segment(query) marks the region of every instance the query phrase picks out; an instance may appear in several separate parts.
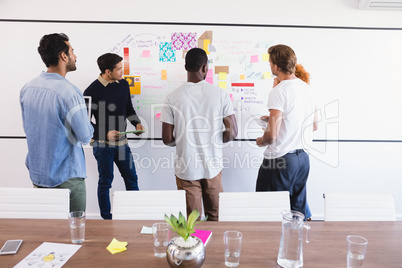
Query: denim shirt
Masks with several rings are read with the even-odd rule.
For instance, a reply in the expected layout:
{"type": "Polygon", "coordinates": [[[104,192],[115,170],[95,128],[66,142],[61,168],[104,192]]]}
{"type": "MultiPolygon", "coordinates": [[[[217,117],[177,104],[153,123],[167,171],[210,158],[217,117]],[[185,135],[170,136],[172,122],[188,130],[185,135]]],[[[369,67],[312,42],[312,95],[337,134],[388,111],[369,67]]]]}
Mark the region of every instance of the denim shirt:
{"type": "Polygon", "coordinates": [[[93,134],[93,128],[89,120],[87,111],[81,91],[62,76],[56,73],[50,73],[42,72],[39,76],[26,84],[22,89],[20,95],[20,103],[22,112],[23,126],[26,134],[28,149],[28,154],[26,160],[26,165],[29,171],[31,179],[34,185],[45,187],[55,187],[74,177],[86,178],[85,158],[82,145],[90,142],[93,134]]]}

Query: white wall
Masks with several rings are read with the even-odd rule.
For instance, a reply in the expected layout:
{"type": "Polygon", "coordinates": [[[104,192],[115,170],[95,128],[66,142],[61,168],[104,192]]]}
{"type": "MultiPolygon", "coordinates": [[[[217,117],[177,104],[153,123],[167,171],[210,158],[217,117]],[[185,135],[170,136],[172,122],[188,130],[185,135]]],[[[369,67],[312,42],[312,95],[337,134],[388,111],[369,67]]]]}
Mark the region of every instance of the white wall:
{"type": "MultiPolygon", "coordinates": [[[[105,1],[54,1],[46,0],[30,1],[0,0],[0,19],[86,20],[166,22],[221,23],[302,25],[325,26],[382,27],[402,28],[402,11],[357,10],[357,0],[326,0],[250,1],[238,3],[231,1],[203,1],[195,8],[189,1],[119,1],[115,2],[105,1]]],[[[311,173],[308,184],[308,199],[315,219],[323,219],[323,203],[322,194],[326,192],[369,192],[394,193],[398,218],[402,218],[402,156],[402,143],[378,143],[346,142],[344,143],[316,143],[323,153],[315,153],[311,158],[311,173]]],[[[174,156],[172,148],[163,147],[157,140],[143,143],[130,142],[135,158],[141,189],[175,189],[175,184],[172,166],[174,156]]],[[[223,172],[224,191],[254,191],[257,174],[262,155],[262,149],[256,149],[245,142],[235,142],[232,146],[224,150],[225,155],[229,160],[223,172]],[[246,150],[250,161],[240,163],[236,157],[239,153],[243,155],[246,150]]],[[[24,165],[25,156],[27,151],[25,139],[7,139],[0,136],[0,167],[1,173],[0,186],[31,187],[28,173],[24,165]]],[[[85,149],[88,173],[87,185],[88,199],[87,213],[92,217],[99,217],[96,195],[97,174],[96,163],[90,149],[85,149]]],[[[16,72],[7,68],[8,64],[0,59],[0,82],[7,78],[7,72],[16,72]]],[[[113,189],[125,189],[122,180],[117,170],[113,189]]],[[[0,49],[3,42],[12,42],[12,35],[7,38],[3,36],[0,40],[0,49]]],[[[1,114],[5,116],[20,117],[20,114],[1,114]]],[[[27,81],[32,77],[25,77],[21,74],[21,80],[27,81]]],[[[19,105],[17,100],[10,98],[10,102],[19,105]]],[[[0,90],[19,90],[19,88],[5,89],[0,90]]],[[[37,23],[31,27],[40,27],[37,23]]],[[[358,77],[355,79],[364,79],[367,77],[358,77]]],[[[343,122],[338,122],[341,129],[343,122]]],[[[8,126],[0,126],[3,130],[8,126]]],[[[401,118],[395,118],[396,123],[401,118]]]]}

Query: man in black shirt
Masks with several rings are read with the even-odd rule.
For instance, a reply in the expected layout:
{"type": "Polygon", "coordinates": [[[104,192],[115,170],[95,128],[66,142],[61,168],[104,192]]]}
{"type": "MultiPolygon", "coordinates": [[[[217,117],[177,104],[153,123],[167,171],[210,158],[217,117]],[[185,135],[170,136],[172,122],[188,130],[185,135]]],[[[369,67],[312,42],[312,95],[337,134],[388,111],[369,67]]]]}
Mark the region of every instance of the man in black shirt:
{"type": "MultiPolygon", "coordinates": [[[[122,78],[123,72],[122,59],[119,55],[111,53],[106,53],[98,58],[97,62],[101,72],[98,78],[85,90],[84,96],[92,96],[92,104],[90,108],[95,120],[93,124],[95,130],[92,142],[93,148],[93,152],[98,164],[99,179],[98,184],[98,201],[101,215],[103,219],[112,219],[109,191],[113,180],[113,163],[115,163],[124,179],[126,190],[138,190],[138,179],[131,151],[127,139],[126,135],[119,135],[120,132],[126,132],[127,120],[139,130],[145,130],[141,123],[133,108],[128,83],[122,78]]],[[[136,134],[140,136],[141,132],[136,134]]]]}

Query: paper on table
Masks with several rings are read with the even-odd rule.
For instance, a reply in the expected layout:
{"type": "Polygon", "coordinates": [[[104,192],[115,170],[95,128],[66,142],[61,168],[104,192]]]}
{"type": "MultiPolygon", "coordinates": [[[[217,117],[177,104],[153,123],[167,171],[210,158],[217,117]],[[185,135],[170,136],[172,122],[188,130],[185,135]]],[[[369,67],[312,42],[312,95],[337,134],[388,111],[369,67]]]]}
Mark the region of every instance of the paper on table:
{"type": "Polygon", "coordinates": [[[191,235],[194,236],[195,236],[201,239],[205,246],[207,244],[212,234],[212,231],[206,230],[201,230],[195,229],[196,232],[191,235]]]}
{"type": "Polygon", "coordinates": [[[114,254],[125,251],[128,249],[126,247],[128,243],[126,242],[121,242],[114,238],[113,239],[109,245],[106,249],[113,254],[114,254]]]}
{"type": "Polygon", "coordinates": [[[152,227],[149,227],[143,226],[140,232],[142,234],[152,234],[152,227]]]}
{"type": "Polygon", "coordinates": [[[66,244],[58,243],[54,243],[44,242],[21,261],[14,267],[20,268],[25,267],[61,267],[80,249],[81,245],[66,244]]]}

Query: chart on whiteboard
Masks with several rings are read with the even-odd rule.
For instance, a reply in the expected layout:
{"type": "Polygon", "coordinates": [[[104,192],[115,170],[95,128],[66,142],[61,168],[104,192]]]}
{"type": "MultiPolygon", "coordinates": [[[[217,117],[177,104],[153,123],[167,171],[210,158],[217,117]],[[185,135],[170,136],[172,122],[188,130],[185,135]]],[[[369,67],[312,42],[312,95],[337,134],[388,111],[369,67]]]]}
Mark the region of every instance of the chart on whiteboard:
{"type": "Polygon", "coordinates": [[[136,34],[127,34],[109,48],[110,52],[121,55],[123,59],[124,77],[129,83],[134,107],[139,115],[151,121],[147,123],[152,125],[159,119],[161,112],[161,106],[167,94],[187,81],[187,74],[184,67],[186,52],[192,48],[198,47],[204,49],[208,55],[209,69],[205,80],[227,91],[233,103],[235,115],[239,122],[240,132],[243,125],[247,130],[255,128],[261,129],[256,123],[256,119],[260,116],[267,113],[267,100],[269,92],[272,87],[273,78],[270,69],[267,48],[273,43],[269,41],[252,41],[248,39],[239,39],[222,36],[214,31],[188,32],[181,32],[177,31],[169,34],[148,33],[136,34]]]}

